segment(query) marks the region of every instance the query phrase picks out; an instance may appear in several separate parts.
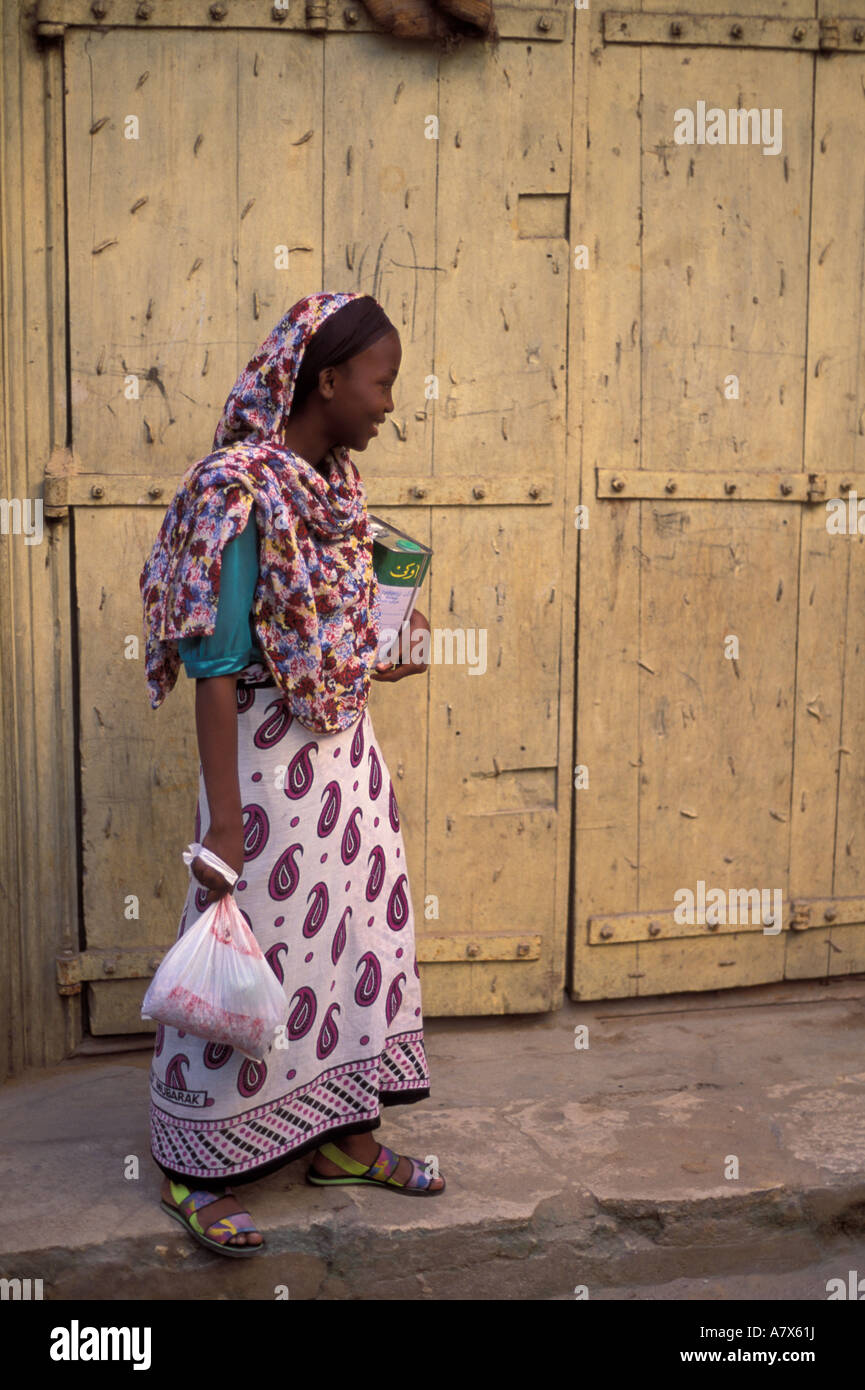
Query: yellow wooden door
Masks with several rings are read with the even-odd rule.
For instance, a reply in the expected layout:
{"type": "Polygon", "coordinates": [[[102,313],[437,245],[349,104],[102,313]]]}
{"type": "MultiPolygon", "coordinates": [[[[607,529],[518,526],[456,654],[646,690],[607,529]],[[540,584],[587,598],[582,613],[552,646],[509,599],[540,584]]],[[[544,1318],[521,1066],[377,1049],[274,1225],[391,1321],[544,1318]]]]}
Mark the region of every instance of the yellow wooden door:
{"type": "Polygon", "coordinates": [[[865,22],[776,13],[754,0],[726,16],[700,4],[679,15],[643,11],[593,13],[587,83],[590,136],[575,240],[585,324],[583,494],[590,525],[580,532],[579,694],[577,707],[574,998],[605,998],[845,974],[865,968],[865,743],[863,739],[863,537],[828,533],[826,500],[865,491],[863,363],[861,350],[863,210],[857,177],[865,141],[865,22]],[[739,125],[739,110],[755,109],[748,142],[710,139],[739,125]],[[700,883],[707,907],[699,921],[700,883]]]}
{"type": "Polygon", "coordinates": [[[92,1033],[141,1032],[140,999],[161,952],[174,940],[187,877],[180,855],[192,836],[197,776],[192,684],[184,675],[159,711],[150,710],[144,687],[138,576],[174,489],[187,464],[209,452],[214,426],[238,371],[292,302],[317,288],[364,289],[379,298],[402,333],[403,357],[393,418],[360,464],[372,509],[433,547],[432,573],[419,601],[433,628],[433,665],[427,678],[373,687],[372,712],[395,781],[405,828],[427,1014],[544,1011],[560,1001],[566,961],[570,772],[571,653],[558,634],[573,625],[562,564],[567,233],[571,55],[559,9],[538,32],[538,11],[513,8],[495,54],[471,44],[445,61],[433,47],[403,46],[339,16],[326,36],[303,34],[304,14],[273,18],[269,7],[237,3],[219,22],[166,3],[146,24],[107,12],[98,28],[86,5],[50,0],[39,7],[44,32],[65,45],[71,448],[53,463],[45,497],[73,526],[78,642],[84,927],[86,947],[67,969],[86,984],[92,1033]]]}

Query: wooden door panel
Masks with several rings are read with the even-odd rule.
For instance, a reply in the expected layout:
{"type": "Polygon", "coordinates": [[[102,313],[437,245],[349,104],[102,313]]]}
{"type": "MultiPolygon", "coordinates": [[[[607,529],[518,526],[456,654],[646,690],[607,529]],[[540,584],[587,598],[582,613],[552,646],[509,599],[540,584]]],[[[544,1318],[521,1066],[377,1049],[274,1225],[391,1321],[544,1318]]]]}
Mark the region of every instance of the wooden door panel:
{"type": "Polygon", "coordinates": [[[580,534],[580,631],[576,761],[589,767],[590,785],[576,793],[574,996],[586,998],[712,988],[859,969],[861,927],[790,930],[791,899],[861,893],[851,845],[861,801],[856,755],[843,752],[858,734],[856,645],[864,640],[850,607],[863,551],[858,541],[827,537],[825,507],[801,502],[677,501],[674,491],[643,502],[593,500],[595,468],[734,472],[817,471],[857,463],[860,389],[852,374],[859,317],[862,209],[842,211],[845,152],[862,145],[861,58],[840,53],[830,66],[814,53],[675,47],[653,42],[641,49],[599,45],[590,75],[586,212],[574,239],[593,251],[585,283],[588,331],[583,499],[591,505],[591,527],[580,534]],[[678,888],[696,889],[697,880],[729,890],[756,886],[784,892],[784,930],[778,935],[693,926],[684,938],[664,925],[678,888]],[[701,99],[722,108],[779,106],[784,112],[784,152],[776,158],[753,146],[679,146],[672,140],[675,112],[701,99]],[[616,915],[658,912],[656,940],[616,940],[616,915]],[[590,921],[612,917],[607,944],[590,935],[590,921]],[[739,377],[739,400],[727,399],[728,375],[739,377]],[[730,635],[740,643],[735,663],[724,652],[730,635]]]}
{"type": "MultiPolygon", "coordinates": [[[[865,536],[828,534],[826,509],[821,505],[803,514],[790,877],[792,897],[852,898],[865,892],[865,845],[862,828],[865,794],[862,655],[865,650],[861,599],[865,577],[865,536]]],[[[862,437],[865,384],[862,359],[863,288],[862,281],[863,207],[861,197],[850,197],[851,152],[865,145],[865,119],[861,110],[865,62],[855,53],[838,53],[829,65],[818,63],[814,100],[813,184],[811,197],[810,302],[806,372],[806,455],[815,467],[865,472],[865,444],[862,437]]],[[[847,974],[865,968],[865,929],[826,924],[791,934],[785,968],[790,979],[847,974]]]]}
{"type": "MultiPolygon", "coordinates": [[[[194,711],[194,683],[181,672],[171,697],[155,712],[143,698],[143,649],[127,658],[127,642],[140,639],[141,611],[136,579],[154,541],[152,508],[79,508],[75,509],[74,524],[77,623],[79,636],[79,739],[82,803],[83,905],[87,950],[104,953],[110,970],[113,952],[151,946],[155,951],[173,942],[189,876],[180,854],[192,838],[198,773],[194,711]],[[118,584],[116,577],[135,574],[135,582],[118,584]]],[[[91,1032],[148,1032],[139,1015],[146,980],[124,981],[107,976],[88,985],[91,1032]],[[126,1009],[129,996],[137,1000],[137,1008],[126,1009]],[[121,982],[123,1005],[115,995],[121,982]]]]}
{"type": "MultiPolygon", "coordinates": [[[[115,481],[102,503],[78,497],[75,508],[87,949],[93,954],[169,944],[187,879],[179,854],[191,836],[197,777],[193,685],[182,673],[169,701],[155,713],[147,705],[141,660],[127,659],[123,643],[140,629],[139,574],[179,475],[209,449],[219,412],[239,369],[288,306],[319,283],[376,294],[402,333],[403,358],[392,421],[359,463],[373,509],[433,546],[435,561],[420,604],[436,629],[486,634],[486,648],[458,664],[437,661],[425,679],[372,687],[371,708],[399,797],[410,862],[427,1014],[549,1009],[559,998],[564,966],[564,920],[556,921],[571,782],[559,699],[570,656],[561,649],[563,520],[558,480],[566,465],[564,417],[570,57],[564,45],[502,44],[481,92],[470,51],[443,65],[434,51],[418,54],[413,81],[406,81],[405,51],[373,34],[269,35],[239,30],[134,32],[108,28],[67,34],[71,261],[73,445],[80,469],[115,481]],[[446,506],[405,495],[405,478],[420,488],[447,477],[458,490],[446,506]],[[473,477],[493,478],[494,495],[473,496],[473,477]],[[437,140],[424,136],[430,114],[441,118],[437,140]],[[123,139],[128,117],[138,118],[138,140],[123,139]],[[276,264],[279,247],[289,248],[288,271],[276,264]],[[138,900],[138,917],[125,915],[130,894],[138,900]]],[[[147,981],[116,977],[90,983],[91,1027],[101,1032],[141,1031],[137,1002],[147,981]]]]}
{"type": "MultiPolygon", "coordinates": [[[[218,416],[239,369],[321,266],[321,52],[315,43],[261,44],[252,33],[137,33],[121,30],[73,32],[66,37],[70,250],[70,326],[74,449],[82,470],[111,476],[142,475],[164,490],[151,506],[76,506],[74,520],[80,675],[80,729],[85,932],[88,952],[164,946],[173,942],[188,876],[179,855],[192,836],[198,777],[193,684],[182,671],[171,697],[155,712],[148,707],[142,659],[127,658],[127,639],[141,636],[139,575],[177,481],[189,463],[209,453],[218,416]],[[122,132],[130,114],[139,118],[139,139],[126,141],[122,132]],[[289,246],[288,270],[276,264],[279,245],[289,246]],[[138,380],[139,399],[125,396],[129,376],[138,380]],[[276,170],[285,194],[273,196],[276,170]]],[[[106,979],[88,984],[93,1032],[142,1032],[139,1005],[147,980],[106,979]]]]}
{"type": "Polygon", "coordinates": [[[70,257],[70,349],[73,440],[86,469],[119,474],[153,471],[171,478],[209,446],[224,381],[237,366],[233,247],[238,210],[233,185],[226,206],[217,204],[224,180],[225,139],[235,124],[234,54],[221,45],[221,35],[189,32],[168,43],[162,33],[72,31],[65,41],[67,77],[67,141],[70,257]],[[124,138],[132,120],[138,121],[138,139],[124,138]],[[138,399],[128,398],[131,378],[137,378],[138,399]]]}
{"type": "Polygon", "coordinates": [[[564,532],[565,416],[571,69],[554,46],[512,44],[486,63],[482,82],[471,50],[456,54],[441,68],[438,109],[440,120],[436,261],[439,268],[434,352],[440,395],[435,418],[435,471],[517,479],[527,487],[552,476],[552,506],[470,504],[433,513],[431,593],[438,626],[486,632],[486,673],[471,676],[467,666],[439,664],[429,673],[431,766],[428,787],[428,888],[439,896],[442,930],[470,934],[470,945],[482,953],[499,936],[510,938],[499,958],[455,970],[446,980],[452,1013],[535,1011],[556,1006],[565,923],[556,919],[556,887],[561,845],[569,839],[570,769],[560,751],[562,685],[570,663],[561,646],[564,532]]]}

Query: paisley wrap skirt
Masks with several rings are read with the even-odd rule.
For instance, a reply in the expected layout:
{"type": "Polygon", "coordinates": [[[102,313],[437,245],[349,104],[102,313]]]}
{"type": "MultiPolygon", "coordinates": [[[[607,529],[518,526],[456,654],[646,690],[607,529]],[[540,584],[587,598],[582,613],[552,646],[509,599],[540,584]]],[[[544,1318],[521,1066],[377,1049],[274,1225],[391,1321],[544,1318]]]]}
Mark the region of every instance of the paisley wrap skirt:
{"type": "MultiPolygon", "coordinates": [[[[229,1048],[159,1024],[150,1075],[152,1155],[169,1176],[205,1187],[256,1180],[339,1135],[378,1129],[382,1106],[418,1101],[430,1095],[408,873],[395,791],[367,708],[347,731],[331,734],[315,733],[294,720],[275,685],[238,682],[238,769],[244,825],[244,867],[234,897],[285,992],[285,1025],[260,1063],[229,1048]]],[[[191,877],[177,935],[203,911],[207,890],[191,877]]],[[[193,839],[200,842],[210,820],[202,771],[193,839]]]]}

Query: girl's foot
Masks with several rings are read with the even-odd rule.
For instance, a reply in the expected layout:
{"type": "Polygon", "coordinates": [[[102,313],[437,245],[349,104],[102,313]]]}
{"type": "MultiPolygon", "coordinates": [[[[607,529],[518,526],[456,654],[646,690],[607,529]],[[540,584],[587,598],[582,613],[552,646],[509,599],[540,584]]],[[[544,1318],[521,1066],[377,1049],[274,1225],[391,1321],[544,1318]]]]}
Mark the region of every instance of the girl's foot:
{"type": "MultiPolygon", "coordinates": [[[[333,1141],[339,1149],[359,1162],[371,1165],[378,1156],[380,1146],[371,1133],[355,1135],[343,1135],[333,1141]]],[[[346,1172],[316,1149],[311,1167],[313,1172],[326,1177],[344,1177],[346,1172]]],[[[401,1156],[397,1167],[392,1176],[400,1183],[405,1183],[412,1174],[412,1165],[407,1157],[401,1156]]],[[[444,1185],[444,1180],[440,1177],[431,1180],[430,1191],[439,1191],[444,1185]]]]}
{"type": "MultiPolygon", "coordinates": [[[[233,1193],[214,1191],[214,1199],[220,1199],[221,1214],[218,1220],[229,1219],[245,1210],[233,1193]],[[232,1205],[222,1207],[223,1201],[232,1205]]],[[[259,1231],[237,1233],[223,1243],[234,1246],[257,1246],[262,1244],[263,1238],[259,1231]]],[[[170,1190],[170,1179],[166,1176],[163,1180],[161,1191],[162,1199],[168,1206],[178,1209],[170,1190]]],[[[207,1237],[212,1238],[212,1228],[217,1222],[211,1219],[210,1224],[205,1226],[207,1207],[202,1209],[201,1224],[207,1237]]],[[[194,1180],[190,1179],[186,1186],[191,1187],[194,1180]]]]}

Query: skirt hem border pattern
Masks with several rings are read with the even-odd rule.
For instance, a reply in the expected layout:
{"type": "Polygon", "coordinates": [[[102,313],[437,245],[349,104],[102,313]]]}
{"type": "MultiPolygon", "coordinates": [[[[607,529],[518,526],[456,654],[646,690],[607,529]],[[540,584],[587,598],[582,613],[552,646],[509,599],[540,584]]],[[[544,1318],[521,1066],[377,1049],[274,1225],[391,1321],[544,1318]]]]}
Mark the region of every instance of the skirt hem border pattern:
{"type": "MultiPolygon", "coordinates": [[[[194,1183],[203,1188],[241,1185],[260,1180],[278,1171],[328,1142],[334,1142],[338,1137],[369,1132],[381,1127],[381,1114],[374,1117],[337,1126],[306,1140],[290,1153],[282,1155],[253,1169],[237,1173],[231,1172],[191,1174],[167,1167],[154,1153],[153,1159],[159,1169],[173,1181],[189,1185],[194,1183]]],[[[382,1092],[379,1099],[381,1107],[401,1104],[410,1104],[430,1097],[430,1087],[402,1092],[382,1092]]]]}
{"type": "Polygon", "coordinates": [[[163,1172],[179,1181],[206,1179],[233,1183],[258,1179],[342,1133],[363,1133],[380,1125],[379,1107],[422,1100],[429,1097],[429,1074],[420,1029],[388,1038],[382,1056],[342,1065],[325,1072],[301,1089],[226,1120],[207,1121],[199,1108],[193,1119],[166,1115],[151,1099],[151,1155],[163,1172]],[[381,1068],[391,1074],[402,1073],[396,1085],[375,1087],[370,1076],[381,1068]],[[300,1131],[299,1142],[290,1143],[289,1131],[300,1131]],[[346,1108],[349,1101],[358,1107],[354,1118],[346,1108]],[[210,1162],[187,1161],[210,1158],[210,1162]]]}

